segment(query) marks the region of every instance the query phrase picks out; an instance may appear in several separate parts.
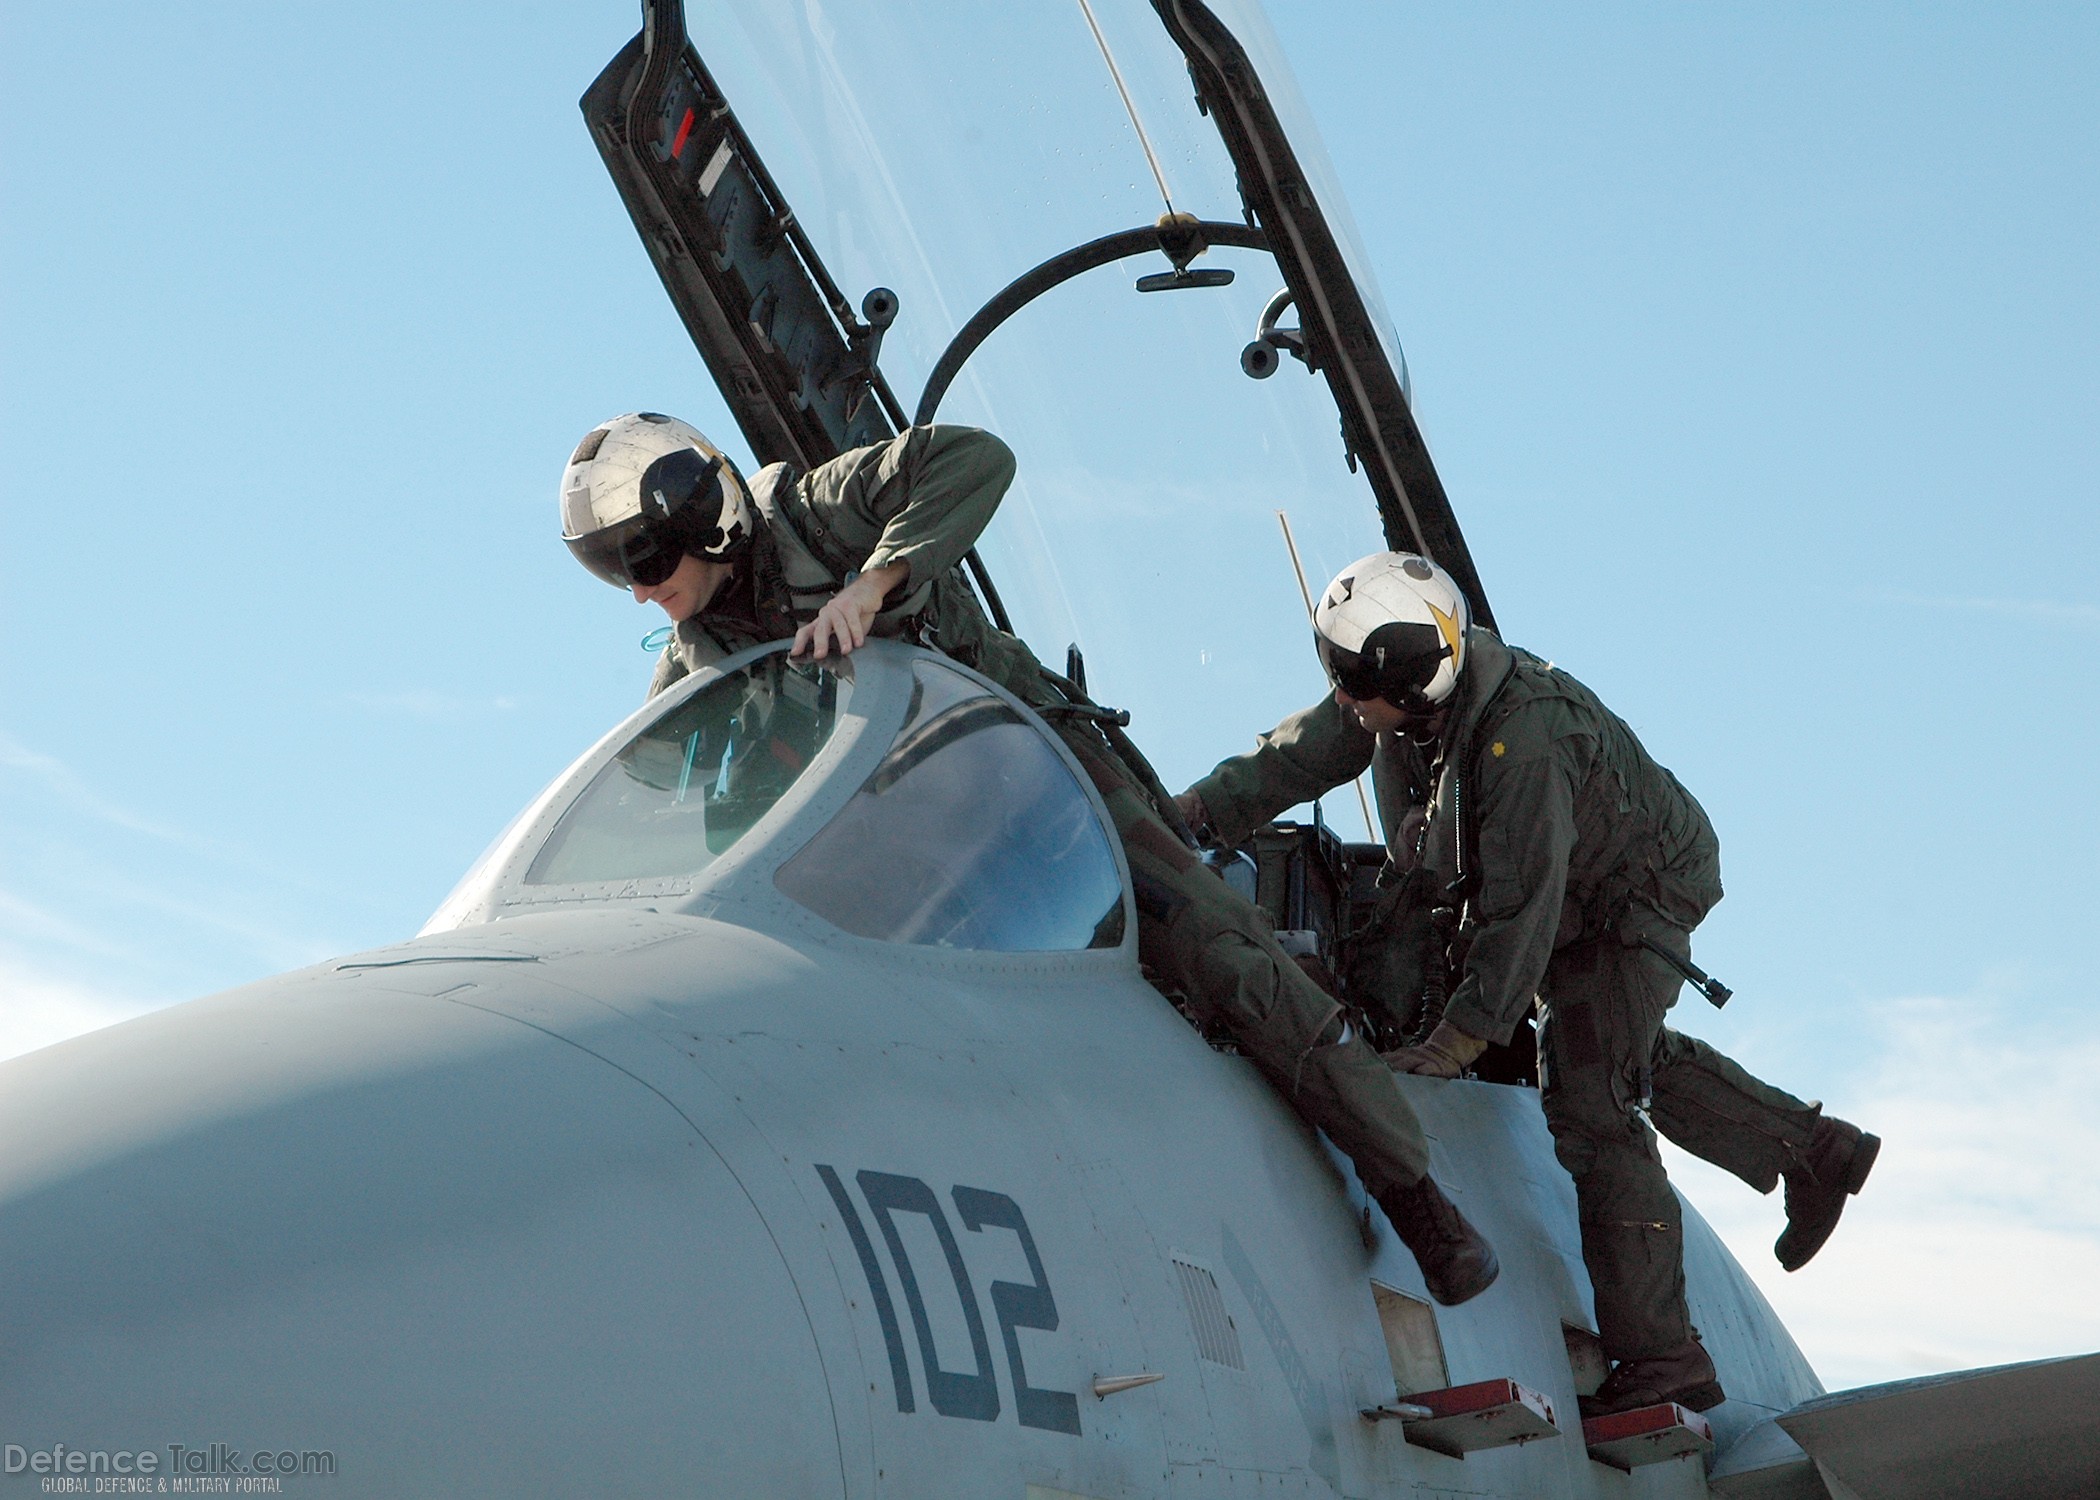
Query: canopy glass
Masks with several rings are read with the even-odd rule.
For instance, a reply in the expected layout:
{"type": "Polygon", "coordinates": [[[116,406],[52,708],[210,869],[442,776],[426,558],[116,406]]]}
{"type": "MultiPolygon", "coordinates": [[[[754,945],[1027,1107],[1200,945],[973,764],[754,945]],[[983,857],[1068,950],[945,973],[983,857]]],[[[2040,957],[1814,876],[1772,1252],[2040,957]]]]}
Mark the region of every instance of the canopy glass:
{"type": "MultiPolygon", "coordinates": [[[[1324,690],[1276,513],[1287,510],[1314,590],[1350,560],[1384,545],[1370,486],[1346,465],[1337,412],[1324,382],[1290,359],[1272,379],[1248,379],[1239,360],[1281,278],[1266,252],[1213,247],[1195,268],[1231,267],[1232,286],[1137,294],[1135,277],[1169,268],[1156,254],[1090,272],[1021,310],[972,357],[943,401],[938,417],[990,427],[1016,448],[1020,477],[981,548],[1018,629],[1049,665],[1062,667],[1068,642],[1083,647],[1093,695],[1134,713],[1132,733],[1176,786],[1324,690]]],[[[897,291],[902,308],[881,349],[881,366],[907,412],[953,333],[995,292],[1031,267],[1086,240],[1153,222],[1167,207],[1109,67],[1077,1],[999,8],[996,39],[928,4],[855,5],[832,0],[694,0],[686,19],[692,40],[811,241],[850,300],[877,285],[897,291]]],[[[1152,146],[1174,208],[1209,220],[1244,220],[1231,162],[1212,122],[1199,113],[1184,59],[1145,0],[1093,0],[1092,9],[1152,146]]],[[[1405,368],[1335,176],[1282,54],[1254,0],[1214,5],[1248,51],[1358,283],[1394,367],[1405,368]]],[[[691,412],[737,441],[721,406],[697,395],[691,412]]]]}

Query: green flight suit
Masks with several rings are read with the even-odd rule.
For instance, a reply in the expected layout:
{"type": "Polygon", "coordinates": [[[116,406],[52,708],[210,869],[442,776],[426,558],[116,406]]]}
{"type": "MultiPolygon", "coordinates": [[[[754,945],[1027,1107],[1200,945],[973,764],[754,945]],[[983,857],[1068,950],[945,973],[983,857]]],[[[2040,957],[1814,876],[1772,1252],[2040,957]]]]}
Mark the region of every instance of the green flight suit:
{"type": "Polygon", "coordinates": [[[912,427],[891,441],[852,450],[803,475],[788,464],[766,465],[748,484],[757,514],[753,545],[713,602],[701,613],[677,624],[650,685],[651,696],[690,673],[749,647],[793,635],[854,572],[903,562],[911,570],[871,627],[876,635],[910,634],[982,672],[1031,704],[1055,701],[1038,663],[1023,643],[991,626],[958,565],[989,523],[1016,470],[1011,450],[993,435],[960,425],[912,427]]]}
{"type": "Polygon", "coordinates": [[[750,482],[759,521],[748,557],[708,609],[678,625],[650,686],[652,696],[688,674],[743,649],[790,635],[854,572],[902,560],[912,570],[872,629],[881,634],[908,634],[981,672],[1045,715],[1080,761],[1102,796],[1126,851],[1138,907],[1140,960],[1156,984],[1178,993],[1203,1022],[1226,1031],[1307,1120],[1350,1156],[1372,1194],[1410,1186],[1427,1172],[1427,1147],[1419,1121],[1383,1061],[1341,1020],[1340,1007],[1283,952],[1265,915],[1211,873],[1161,819],[1149,789],[1089,719],[1060,711],[1070,703],[1023,642],[991,625],[956,567],[992,517],[1015,472],[1011,451],[993,435],[965,427],[933,425],[840,456],[801,476],[781,464],[762,469],[750,482]]]}
{"type": "Polygon", "coordinates": [[[1387,1013],[1401,1015],[1421,989],[1428,890],[1459,888],[1473,935],[1443,1018],[1473,1036],[1505,1044],[1534,1002],[1540,1013],[1541,1099],[1560,1159],[1574,1177],[1601,1338],[1613,1360],[1663,1353],[1692,1337],[1683,1293],[1681,1213],[1641,1108],[1667,1138],[1768,1193],[1810,1138],[1821,1109],[1763,1083],[1707,1045],[1662,1025],[1683,983],[1676,969],[1638,943],[1644,937],[1688,957],[1691,931],[1721,896],[1718,842],[1700,805],[1585,685],[1477,627],[1466,636],[1466,665],[1442,735],[1433,748],[1366,731],[1330,697],[1283,722],[1251,753],[1225,762],[1195,786],[1222,838],[1235,842],[1285,809],[1372,770],[1389,841],[1401,814],[1428,794],[1422,873],[1389,891],[1380,916],[1392,940],[1358,956],[1351,979],[1390,987],[1387,1013]]]}

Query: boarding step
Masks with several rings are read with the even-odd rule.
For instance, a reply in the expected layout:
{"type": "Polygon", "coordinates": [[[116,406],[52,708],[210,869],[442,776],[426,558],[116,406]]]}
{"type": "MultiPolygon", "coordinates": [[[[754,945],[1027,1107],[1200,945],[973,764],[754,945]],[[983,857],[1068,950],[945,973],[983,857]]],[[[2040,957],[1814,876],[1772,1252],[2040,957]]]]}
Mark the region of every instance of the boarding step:
{"type": "Polygon", "coordinates": [[[1406,1442],[1459,1459],[1471,1452],[1517,1444],[1559,1435],[1553,1404],[1548,1398],[1510,1379],[1496,1379],[1406,1395],[1391,1413],[1401,1419],[1406,1442]]]}
{"type": "Polygon", "coordinates": [[[1674,1403],[1663,1403],[1587,1420],[1581,1425],[1590,1458],[1625,1472],[1647,1465],[1713,1451],[1714,1441],[1711,1427],[1704,1417],[1674,1403]]]}

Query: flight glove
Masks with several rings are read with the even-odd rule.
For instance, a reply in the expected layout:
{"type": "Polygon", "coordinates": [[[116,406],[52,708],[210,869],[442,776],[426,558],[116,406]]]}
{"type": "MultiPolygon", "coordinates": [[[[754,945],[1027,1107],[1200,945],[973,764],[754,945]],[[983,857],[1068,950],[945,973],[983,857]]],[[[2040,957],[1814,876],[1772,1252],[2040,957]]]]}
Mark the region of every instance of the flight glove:
{"type": "Polygon", "coordinates": [[[1393,1071],[1443,1078],[1458,1078],[1486,1049],[1489,1043],[1464,1032],[1446,1020],[1440,1020],[1430,1036],[1420,1045],[1393,1050],[1382,1055],[1393,1071]]]}

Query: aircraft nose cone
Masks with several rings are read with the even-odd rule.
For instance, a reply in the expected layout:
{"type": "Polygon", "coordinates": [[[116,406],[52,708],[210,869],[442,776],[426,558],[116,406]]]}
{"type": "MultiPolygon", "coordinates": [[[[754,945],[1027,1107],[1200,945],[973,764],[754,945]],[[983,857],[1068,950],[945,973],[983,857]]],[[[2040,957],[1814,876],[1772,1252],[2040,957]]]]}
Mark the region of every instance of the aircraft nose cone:
{"type": "MultiPolygon", "coordinates": [[[[842,1485],[829,1399],[799,1294],[756,1208],[692,1122],[655,1090],[575,1042],[464,999],[387,991],[358,972],[313,971],[195,1002],[0,1067],[0,1404],[10,1465],[41,1452],[67,1473],[66,1454],[155,1456],[152,1472],[257,1476],[287,1453],[335,1495],[579,1493],[832,1493],[842,1485]]],[[[529,965],[479,964],[483,994],[530,988],[529,965]]]]}

